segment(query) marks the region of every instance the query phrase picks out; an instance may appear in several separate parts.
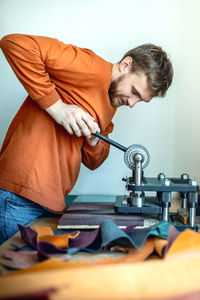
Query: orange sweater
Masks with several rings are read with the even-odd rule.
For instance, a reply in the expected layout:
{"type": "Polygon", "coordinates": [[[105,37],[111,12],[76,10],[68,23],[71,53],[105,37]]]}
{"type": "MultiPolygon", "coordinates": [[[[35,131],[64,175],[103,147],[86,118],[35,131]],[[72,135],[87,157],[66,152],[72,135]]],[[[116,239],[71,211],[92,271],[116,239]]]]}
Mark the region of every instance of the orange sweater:
{"type": "Polygon", "coordinates": [[[55,39],[43,37],[17,34],[13,34],[4,37],[0,42],[0,46],[6,58],[20,81],[29,95],[14,118],[9,128],[0,153],[0,188],[16,193],[48,208],[56,212],[62,212],[65,206],[64,198],[72,189],[78,177],[82,161],[89,169],[94,169],[101,165],[108,155],[109,151],[109,145],[101,140],[95,147],[90,146],[83,137],[71,136],[46,113],[44,109],[56,102],[59,98],[66,103],[78,105],[95,118],[99,125],[102,134],[107,136],[113,129],[112,119],[116,110],[111,106],[108,94],[113,65],[98,56],[90,50],[63,43],[55,39]]]}

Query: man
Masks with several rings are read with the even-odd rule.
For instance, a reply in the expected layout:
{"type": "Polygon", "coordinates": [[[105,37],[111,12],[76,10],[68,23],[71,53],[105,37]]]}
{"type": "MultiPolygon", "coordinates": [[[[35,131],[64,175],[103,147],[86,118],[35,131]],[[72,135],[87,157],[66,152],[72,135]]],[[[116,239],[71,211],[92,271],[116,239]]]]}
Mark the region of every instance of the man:
{"type": "Polygon", "coordinates": [[[64,198],[72,189],[78,177],[81,162],[89,168],[94,169],[101,165],[108,155],[109,151],[109,145],[93,135],[97,131],[106,136],[113,131],[112,119],[118,107],[126,105],[132,108],[139,101],[149,102],[154,96],[164,96],[172,81],[173,73],[172,66],[165,52],[159,47],[149,44],[140,46],[126,53],[120,62],[113,64],[102,59],[90,50],[67,45],[55,39],[45,37],[16,34],[4,36],[0,43],[1,49],[16,75],[28,93],[28,96],[13,120],[9,128],[0,153],[0,243],[5,240],[17,231],[17,223],[24,225],[43,213],[47,209],[57,213],[63,212],[65,205],[64,198]]]}

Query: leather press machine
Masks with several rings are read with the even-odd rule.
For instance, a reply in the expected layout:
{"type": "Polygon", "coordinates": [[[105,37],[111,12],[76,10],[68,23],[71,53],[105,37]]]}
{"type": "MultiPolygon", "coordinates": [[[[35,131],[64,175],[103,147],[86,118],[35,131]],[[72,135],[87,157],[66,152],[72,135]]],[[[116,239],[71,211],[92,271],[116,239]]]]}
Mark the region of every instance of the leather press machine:
{"type": "Polygon", "coordinates": [[[198,228],[196,224],[196,209],[198,205],[198,194],[199,186],[197,185],[197,181],[190,179],[188,174],[183,174],[178,178],[167,178],[163,173],[159,173],[157,177],[150,178],[144,177],[144,169],[149,164],[150,158],[149,152],[144,146],[137,144],[132,145],[127,148],[104,136],[96,132],[94,135],[121,150],[124,151],[124,159],[125,163],[132,171],[132,176],[121,179],[126,182],[126,188],[130,195],[121,196],[117,196],[115,204],[115,212],[119,214],[133,214],[156,215],[159,220],[165,220],[171,222],[180,229],[190,228],[196,231],[198,228]],[[170,213],[169,209],[171,205],[171,192],[176,192],[180,193],[181,204],[181,208],[177,210],[177,213],[170,213]],[[156,196],[146,196],[144,192],[154,192],[156,196]],[[188,222],[181,222],[181,216],[185,216],[188,222]]]}

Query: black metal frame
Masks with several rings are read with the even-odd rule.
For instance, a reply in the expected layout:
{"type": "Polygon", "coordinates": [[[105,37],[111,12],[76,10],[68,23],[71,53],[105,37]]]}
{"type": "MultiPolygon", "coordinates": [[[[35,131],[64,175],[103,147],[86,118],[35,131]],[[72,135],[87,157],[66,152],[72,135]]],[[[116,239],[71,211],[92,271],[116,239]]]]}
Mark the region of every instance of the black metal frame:
{"type": "MultiPolygon", "coordinates": [[[[166,208],[168,209],[171,205],[171,192],[179,192],[181,196],[187,197],[187,202],[188,208],[197,208],[198,204],[198,195],[199,185],[192,185],[193,181],[188,178],[187,179],[179,178],[168,178],[168,185],[166,185],[165,177],[162,181],[159,177],[155,178],[143,178],[141,186],[134,184],[134,177],[130,177],[125,180],[126,182],[126,189],[130,192],[130,196],[117,196],[115,204],[115,212],[119,214],[137,214],[152,215],[156,215],[159,220],[162,220],[163,209],[166,208]],[[131,195],[137,192],[149,192],[156,192],[156,197],[145,197],[145,203],[140,207],[131,205],[131,195]]],[[[184,224],[179,221],[177,216],[178,212],[176,213],[169,213],[169,222],[173,223],[179,230],[183,230],[186,228],[190,228],[193,230],[198,231],[198,226],[195,224],[192,226],[188,224],[184,224]]]]}

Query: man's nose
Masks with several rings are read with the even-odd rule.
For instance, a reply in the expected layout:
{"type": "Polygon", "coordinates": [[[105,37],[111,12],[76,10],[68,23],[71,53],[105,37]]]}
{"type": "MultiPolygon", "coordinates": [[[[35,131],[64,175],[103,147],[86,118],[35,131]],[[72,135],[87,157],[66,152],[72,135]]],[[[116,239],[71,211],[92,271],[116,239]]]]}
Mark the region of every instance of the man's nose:
{"type": "Polygon", "coordinates": [[[132,108],[132,107],[136,106],[135,105],[139,100],[139,98],[133,97],[135,98],[130,97],[128,100],[128,106],[132,108]]]}

